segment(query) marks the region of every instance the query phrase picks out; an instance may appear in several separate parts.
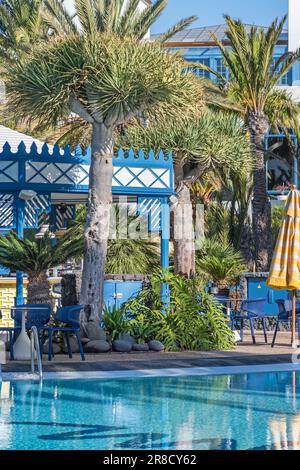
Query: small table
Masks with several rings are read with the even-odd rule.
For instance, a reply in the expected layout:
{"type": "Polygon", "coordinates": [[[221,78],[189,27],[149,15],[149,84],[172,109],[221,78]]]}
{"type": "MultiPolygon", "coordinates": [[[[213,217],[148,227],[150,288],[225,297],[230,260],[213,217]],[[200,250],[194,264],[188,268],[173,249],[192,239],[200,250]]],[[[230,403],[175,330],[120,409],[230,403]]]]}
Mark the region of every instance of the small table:
{"type": "Polygon", "coordinates": [[[46,310],[46,308],[41,306],[42,307],[34,307],[29,305],[27,306],[17,306],[10,309],[12,311],[21,311],[22,315],[21,324],[21,330],[19,334],[17,339],[14,344],[14,356],[15,360],[31,360],[31,343],[26,331],[26,315],[27,311],[31,310],[46,310]]]}

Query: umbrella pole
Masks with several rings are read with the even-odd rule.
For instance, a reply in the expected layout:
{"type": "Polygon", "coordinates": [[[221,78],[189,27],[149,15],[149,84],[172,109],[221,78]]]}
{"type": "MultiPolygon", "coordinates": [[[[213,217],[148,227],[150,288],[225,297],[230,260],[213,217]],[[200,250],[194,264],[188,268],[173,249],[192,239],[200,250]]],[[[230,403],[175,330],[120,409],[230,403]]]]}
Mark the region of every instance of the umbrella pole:
{"type": "Polygon", "coordinates": [[[292,347],[297,347],[296,340],[296,290],[293,290],[292,297],[292,347]]]}

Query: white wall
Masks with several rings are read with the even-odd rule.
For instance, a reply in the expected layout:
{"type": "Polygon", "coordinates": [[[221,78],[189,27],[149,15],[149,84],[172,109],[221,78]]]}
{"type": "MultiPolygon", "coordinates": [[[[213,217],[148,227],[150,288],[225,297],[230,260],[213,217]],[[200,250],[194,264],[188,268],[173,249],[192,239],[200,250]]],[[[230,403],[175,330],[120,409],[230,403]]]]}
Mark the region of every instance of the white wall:
{"type": "Polygon", "coordinates": [[[288,20],[289,36],[289,51],[293,52],[294,51],[298,48],[300,47],[300,0],[289,0],[289,16],[288,20]]]}

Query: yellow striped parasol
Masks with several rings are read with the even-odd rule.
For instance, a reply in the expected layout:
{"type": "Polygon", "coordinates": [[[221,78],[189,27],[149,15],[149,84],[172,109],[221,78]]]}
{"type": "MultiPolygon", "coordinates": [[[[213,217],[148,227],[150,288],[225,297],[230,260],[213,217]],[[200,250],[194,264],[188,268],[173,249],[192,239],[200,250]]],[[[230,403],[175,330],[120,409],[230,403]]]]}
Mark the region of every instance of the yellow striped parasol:
{"type": "Polygon", "coordinates": [[[285,208],[283,221],[278,238],[272,261],[269,277],[267,281],[267,285],[276,289],[287,289],[293,291],[292,313],[292,345],[295,345],[296,333],[296,290],[300,290],[300,193],[297,189],[292,189],[288,197],[285,208]]]}

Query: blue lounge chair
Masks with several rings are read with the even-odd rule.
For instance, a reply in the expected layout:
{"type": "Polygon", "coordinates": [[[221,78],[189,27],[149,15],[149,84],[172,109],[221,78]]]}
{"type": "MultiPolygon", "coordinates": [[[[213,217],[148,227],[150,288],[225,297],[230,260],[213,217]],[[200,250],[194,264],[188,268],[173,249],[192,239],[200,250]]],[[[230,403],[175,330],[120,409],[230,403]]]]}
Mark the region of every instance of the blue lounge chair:
{"type": "Polygon", "coordinates": [[[253,321],[256,320],[261,321],[263,329],[265,342],[268,344],[267,331],[266,322],[265,307],[267,300],[265,299],[259,299],[255,300],[247,300],[242,302],[240,312],[233,312],[231,316],[231,326],[233,331],[237,325],[239,327],[241,334],[241,340],[243,340],[244,326],[244,321],[249,321],[251,334],[253,343],[255,346],[256,342],[255,331],[253,321]]]}
{"type": "Polygon", "coordinates": [[[74,334],[77,340],[80,353],[83,361],[85,360],[82,343],[80,337],[80,313],[83,306],[77,305],[73,306],[62,307],[58,309],[55,317],[55,321],[65,324],[65,326],[54,327],[46,326],[44,328],[44,332],[47,331],[49,340],[48,359],[50,362],[54,356],[53,349],[53,332],[62,332],[65,336],[69,357],[72,358],[72,351],[69,338],[69,334],[74,334]]]}
{"type": "MultiPolygon", "coordinates": [[[[278,317],[276,323],[273,339],[272,344],[272,349],[275,345],[277,336],[281,324],[286,324],[290,323],[292,317],[291,302],[289,302],[290,304],[290,308],[287,308],[287,301],[281,299],[276,301],[277,305],[278,305],[279,311],[278,317]]],[[[297,318],[298,334],[298,338],[300,342],[300,318],[297,318]]],[[[296,314],[299,315],[300,313],[300,302],[298,301],[297,300],[296,307],[296,314]]]]}

